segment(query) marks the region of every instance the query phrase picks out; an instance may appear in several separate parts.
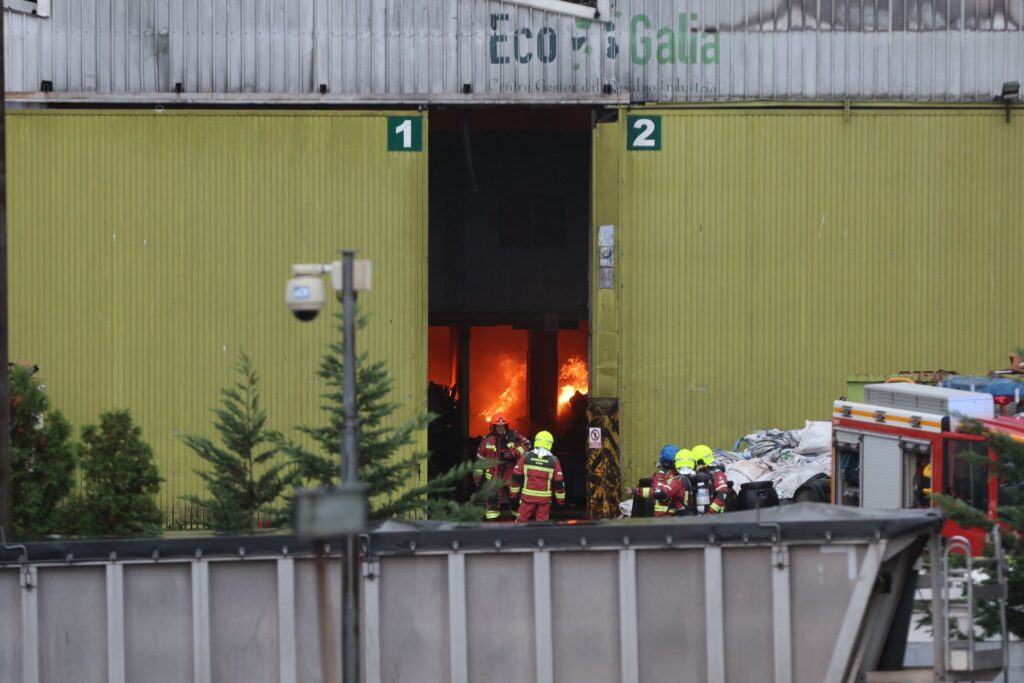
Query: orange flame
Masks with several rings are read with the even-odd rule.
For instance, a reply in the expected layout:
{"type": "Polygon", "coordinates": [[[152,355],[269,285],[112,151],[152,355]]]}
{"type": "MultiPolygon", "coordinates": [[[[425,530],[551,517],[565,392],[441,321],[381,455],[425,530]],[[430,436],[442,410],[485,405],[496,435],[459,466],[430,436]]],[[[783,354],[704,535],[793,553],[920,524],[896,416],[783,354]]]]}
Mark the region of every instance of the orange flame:
{"type": "Polygon", "coordinates": [[[501,355],[499,362],[500,375],[504,378],[506,387],[488,409],[480,413],[480,417],[489,422],[494,416],[507,414],[511,408],[518,404],[526,378],[526,364],[509,355],[501,355]]]}
{"type": "Polygon", "coordinates": [[[558,412],[562,412],[576,393],[587,394],[588,390],[588,371],[586,363],[579,356],[571,356],[562,367],[559,372],[559,380],[561,384],[558,397],[558,412]]]}

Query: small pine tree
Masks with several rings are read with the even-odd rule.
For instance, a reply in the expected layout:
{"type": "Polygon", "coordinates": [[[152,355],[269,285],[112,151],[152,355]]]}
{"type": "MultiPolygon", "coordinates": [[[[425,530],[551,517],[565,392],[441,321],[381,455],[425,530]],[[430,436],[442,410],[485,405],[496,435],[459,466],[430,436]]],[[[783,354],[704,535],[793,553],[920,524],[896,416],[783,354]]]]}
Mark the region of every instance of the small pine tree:
{"type": "Polygon", "coordinates": [[[30,369],[15,367],[10,376],[10,401],[11,413],[10,434],[12,469],[12,488],[13,508],[11,536],[18,538],[39,537],[60,531],[60,506],[73,489],[76,458],[74,445],[69,440],[72,429],[70,424],[59,411],[50,411],[50,401],[30,369]]]}
{"type": "MultiPolygon", "coordinates": [[[[1020,488],[1021,474],[1024,470],[1024,445],[1005,434],[993,432],[977,421],[969,421],[960,427],[961,431],[985,436],[991,449],[998,457],[994,463],[984,454],[959,456],[966,460],[992,468],[1001,481],[1010,483],[1000,487],[999,520],[1005,526],[1001,534],[1007,564],[1008,598],[1006,613],[1008,630],[1018,637],[1024,637],[1024,493],[1020,488]]],[[[934,494],[935,500],[949,518],[964,528],[976,527],[991,531],[994,524],[984,514],[962,501],[949,496],[934,494]]],[[[996,602],[990,601],[981,605],[981,615],[976,622],[990,635],[999,632],[1000,620],[996,602]]],[[[985,550],[986,557],[993,558],[994,548],[990,543],[985,550]]],[[[987,577],[986,583],[993,583],[995,575],[987,577]]]]}
{"type": "Polygon", "coordinates": [[[155,465],[151,447],[141,439],[141,429],[135,425],[128,410],[116,410],[102,413],[99,426],[88,425],[82,428],[82,453],[81,460],[84,484],[84,494],[78,504],[79,533],[86,535],[111,536],[153,535],[161,533],[163,518],[154,500],[162,480],[155,465]]]}
{"type": "Polygon", "coordinates": [[[269,519],[276,520],[278,514],[270,508],[292,479],[283,472],[289,463],[268,464],[278,453],[278,447],[264,445],[280,441],[280,435],[266,429],[267,413],[260,403],[259,378],[249,357],[242,352],[234,368],[240,377],[233,387],[221,390],[221,407],[213,410],[218,419],[215,426],[225,447],[218,447],[205,437],[189,435],[184,438],[186,445],[214,467],[212,472],[195,471],[207,484],[212,498],[203,499],[194,495],[184,496],[185,500],[198,505],[207,512],[206,525],[217,531],[251,531],[256,528],[257,517],[262,514],[269,519]]]}
{"type": "MultiPolygon", "coordinates": [[[[359,423],[358,446],[360,460],[358,470],[359,478],[368,485],[370,493],[370,519],[375,520],[401,517],[424,516],[434,518],[469,520],[481,518],[480,503],[490,492],[486,487],[476,493],[467,503],[459,504],[450,495],[472,472],[473,462],[467,462],[423,483],[419,483],[421,467],[430,455],[426,452],[415,452],[403,458],[398,456],[400,450],[414,443],[415,435],[425,430],[436,415],[423,411],[399,426],[389,426],[388,419],[400,406],[390,399],[393,382],[383,361],[371,362],[364,351],[356,359],[357,410],[359,423]]],[[[297,430],[318,445],[319,453],[290,442],[282,442],[282,448],[292,459],[303,482],[309,485],[331,485],[339,482],[339,442],[344,419],[343,385],[344,349],[342,340],[329,344],[317,373],[329,389],[323,394],[326,424],[319,426],[300,425],[297,430]]],[[[357,319],[357,329],[364,329],[367,323],[364,316],[357,319]]],[[[338,327],[342,329],[342,316],[338,314],[338,327]]]]}

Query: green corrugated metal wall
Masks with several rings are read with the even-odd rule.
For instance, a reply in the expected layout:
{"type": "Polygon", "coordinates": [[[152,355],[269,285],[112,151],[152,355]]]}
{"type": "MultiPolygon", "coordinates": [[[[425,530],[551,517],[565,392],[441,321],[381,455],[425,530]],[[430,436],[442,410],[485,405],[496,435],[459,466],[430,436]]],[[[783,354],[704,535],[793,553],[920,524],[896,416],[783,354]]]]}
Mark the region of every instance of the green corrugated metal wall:
{"type": "Polygon", "coordinates": [[[125,406],[135,413],[166,480],[159,501],[168,513],[182,493],[200,491],[196,459],[178,438],[185,433],[213,434],[210,409],[216,407],[219,389],[234,380],[232,367],[240,348],[251,354],[260,373],[271,427],[287,432],[301,422],[318,423],[321,388],[314,374],[325,345],[336,334],[333,315],[341,306],[333,301],[314,323],[298,324],[282,305],[290,263],[334,260],[338,248],[352,248],[374,262],[374,290],[360,298],[372,321],[357,343],[375,359],[386,359],[395,381],[394,398],[403,403],[398,420],[425,408],[427,153],[387,152],[386,112],[10,112],[8,121],[11,318],[11,356],[37,362],[53,402],[78,426],[96,421],[101,410],[125,406]]]}
{"type": "MultiPolygon", "coordinates": [[[[661,152],[626,151],[624,111],[618,123],[598,126],[594,152],[619,156],[619,164],[598,159],[594,169],[618,172],[618,178],[596,177],[595,222],[618,225],[619,286],[617,301],[603,303],[609,330],[621,314],[621,349],[618,385],[608,385],[621,395],[621,429],[625,483],[649,473],[663,442],[728,447],[747,432],[765,427],[802,428],[804,419],[828,419],[830,402],[842,393],[847,374],[942,368],[968,372],[1004,367],[1007,352],[1024,342],[1024,320],[1016,303],[1021,281],[1019,196],[1024,183],[1024,118],[1016,115],[1008,125],[1001,110],[852,110],[744,110],[634,110],[661,116],[661,152]]],[[[601,340],[594,334],[594,358],[603,358],[601,340]]]]}

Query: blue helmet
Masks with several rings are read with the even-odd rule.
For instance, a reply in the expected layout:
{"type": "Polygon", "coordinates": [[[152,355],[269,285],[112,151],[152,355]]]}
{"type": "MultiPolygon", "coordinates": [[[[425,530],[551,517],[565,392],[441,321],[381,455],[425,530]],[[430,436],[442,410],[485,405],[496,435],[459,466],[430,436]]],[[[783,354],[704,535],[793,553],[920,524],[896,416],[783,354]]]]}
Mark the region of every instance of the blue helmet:
{"type": "Polygon", "coordinates": [[[670,468],[668,469],[674,468],[675,458],[676,453],[680,450],[679,446],[669,444],[662,447],[658,463],[658,467],[670,468]]]}

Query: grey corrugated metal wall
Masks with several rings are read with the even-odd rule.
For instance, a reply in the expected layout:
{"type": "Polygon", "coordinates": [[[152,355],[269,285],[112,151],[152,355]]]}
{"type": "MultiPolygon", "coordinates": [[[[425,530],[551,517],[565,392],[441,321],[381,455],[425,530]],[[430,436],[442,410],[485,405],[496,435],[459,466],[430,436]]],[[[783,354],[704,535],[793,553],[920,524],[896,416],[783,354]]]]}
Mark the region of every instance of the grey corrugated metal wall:
{"type": "Polygon", "coordinates": [[[178,82],[191,100],[261,92],[289,100],[542,101],[641,99],[648,102],[792,99],[990,100],[1004,81],[1019,79],[1024,70],[1024,0],[748,0],[742,3],[713,0],[613,0],[611,13],[596,23],[493,0],[53,0],[50,18],[9,11],[6,19],[7,88],[13,92],[38,92],[46,79],[57,93],[91,93],[149,95],[173,93],[178,82]]]}

